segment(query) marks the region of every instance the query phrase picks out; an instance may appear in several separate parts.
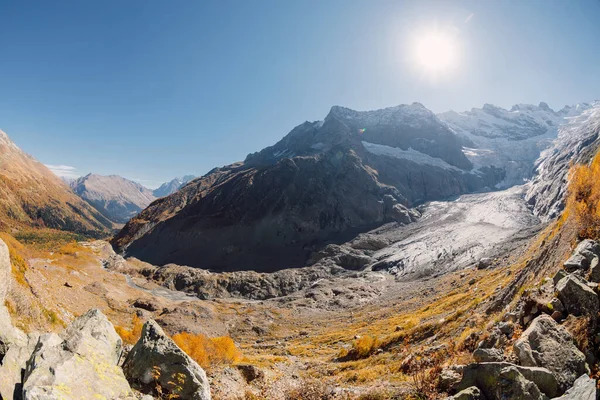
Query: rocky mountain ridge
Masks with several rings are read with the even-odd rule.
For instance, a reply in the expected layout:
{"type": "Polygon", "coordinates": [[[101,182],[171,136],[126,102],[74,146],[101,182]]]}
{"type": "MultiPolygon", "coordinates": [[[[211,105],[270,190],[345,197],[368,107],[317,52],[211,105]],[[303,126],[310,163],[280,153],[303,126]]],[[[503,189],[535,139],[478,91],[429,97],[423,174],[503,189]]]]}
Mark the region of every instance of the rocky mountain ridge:
{"type": "Polygon", "coordinates": [[[177,193],[154,203],[142,213],[130,221],[113,242],[119,250],[159,265],[171,262],[211,269],[252,269],[265,271],[304,266],[310,255],[329,241],[340,241],[388,221],[409,222],[413,219],[405,208],[425,202],[492,187],[503,178],[503,172],[493,167],[471,173],[472,166],[462,151],[460,142],[448,127],[422,105],[415,104],[371,112],[356,112],[334,106],[324,122],[302,123],[275,145],[248,156],[244,162],[216,169],[187,185],[177,193]],[[363,142],[376,144],[408,153],[388,155],[364,146],[363,142]]]}
{"type": "Polygon", "coordinates": [[[21,150],[4,132],[0,131],[0,217],[3,229],[12,228],[16,229],[30,227],[38,228],[43,227],[57,229],[99,237],[107,235],[112,228],[112,223],[76,195],[72,193],[68,186],[57,177],[45,166],[32,157],[21,150]]]}
{"type": "Polygon", "coordinates": [[[194,175],[185,175],[182,177],[177,177],[172,180],[168,182],[163,183],[158,189],[153,190],[154,197],[159,198],[167,196],[174,193],[181,188],[186,184],[196,178],[194,175]]]}
{"type": "Polygon", "coordinates": [[[505,171],[505,178],[495,187],[502,188],[523,184],[535,174],[535,163],[543,151],[552,145],[553,141],[557,138],[560,127],[566,125],[572,119],[589,109],[593,105],[584,103],[573,106],[567,106],[559,111],[554,111],[545,102],[538,105],[515,105],[509,110],[488,104],[479,109],[474,108],[470,111],[459,113],[452,111],[437,115],[443,121],[456,133],[463,143],[463,152],[474,165],[475,169],[485,168],[492,165],[505,171]]]}
{"type": "Polygon", "coordinates": [[[74,193],[86,201],[104,215],[108,219],[117,223],[124,223],[148,206],[155,198],[152,191],[139,184],[116,175],[104,176],[91,173],[83,177],[74,180],[69,184],[74,193]]]}
{"type": "Polygon", "coordinates": [[[536,162],[536,170],[537,174],[529,184],[525,198],[532,207],[534,214],[547,221],[560,215],[564,207],[564,201],[567,191],[568,174],[570,166],[575,163],[588,163],[597,152],[600,145],[600,102],[596,102],[579,116],[571,118],[569,122],[560,128],[557,140],[555,140],[552,146],[545,150],[536,162]]]}
{"type": "Polygon", "coordinates": [[[335,243],[389,221],[411,222],[411,218],[393,218],[389,207],[413,207],[428,201],[445,199],[465,193],[487,191],[520,183],[532,176],[535,162],[543,148],[547,147],[557,133],[557,126],[590,107],[584,105],[555,112],[543,103],[539,106],[516,106],[510,111],[487,105],[483,109],[461,114],[453,113],[437,116],[418,103],[362,113],[335,105],[323,121],[306,122],[298,126],[276,144],[249,155],[244,162],[216,169],[189,184],[179,192],[153,204],[126,225],[113,242],[118,251],[159,265],[173,263],[218,270],[229,269],[250,269],[265,271],[304,266],[312,254],[328,243],[335,243]]]}

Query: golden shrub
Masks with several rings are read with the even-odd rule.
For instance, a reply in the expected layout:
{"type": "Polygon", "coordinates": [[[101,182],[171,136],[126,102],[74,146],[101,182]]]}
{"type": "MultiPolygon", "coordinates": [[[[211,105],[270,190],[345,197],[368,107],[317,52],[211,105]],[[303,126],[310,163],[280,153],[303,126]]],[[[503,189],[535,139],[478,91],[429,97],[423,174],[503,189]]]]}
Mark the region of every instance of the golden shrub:
{"type": "Polygon", "coordinates": [[[344,350],[340,353],[339,358],[343,360],[357,360],[362,359],[368,357],[376,351],[381,345],[380,339],[370,335],[366,335],[358,338],[353,342],[352,347],[348,350],[344,350]]]}
{"type": "Polygon", "coordinates": [[[132,318],[132,328],[128,329],[120,326],[115,326],[115,329],[123,341],[124,343],[131,344],[135,344],[140,338],[143,326],[143,322],[138,316],[134,314],[132,318]]]}
{"type": "Polygon", "coordinates": [[[200,334],[197,335],[186,332],[181,332],[172,337],[176,344],[202,367],[208,369],[217,365],[232,364],[242,359],[242,353],[236,346],[233,340],[229,336],[224,337],[208,338],[207,336],[200,334]]]}
{"type": "Polygon", "coordinates": [[[598,155],[587,165],[577,165],[572,167],[571,171],[566,208],[566,213],[573,218],[577,224],[578,233],[581,238],[585,238],[600,239],[600,155],[598,155]]]}

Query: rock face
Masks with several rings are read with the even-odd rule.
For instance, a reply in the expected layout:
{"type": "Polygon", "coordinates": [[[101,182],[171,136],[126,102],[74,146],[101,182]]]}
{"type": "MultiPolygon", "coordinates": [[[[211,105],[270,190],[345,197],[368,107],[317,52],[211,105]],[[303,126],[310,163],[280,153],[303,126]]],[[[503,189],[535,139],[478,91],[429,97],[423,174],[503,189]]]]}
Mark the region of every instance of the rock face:
{"type": "Polygon", "coordinates": [[[95,208],[103,215],[107,218],[117,223],[124,223],[147,207],[150,203],[156,199],[152,191],[137,183],[116,175],[105,176],[94,174],[89,174],[71,182],[70,186],[75,193],[95,208]]]}
{"type": "Polygon", "coordinates": [[[481,392],[477,387],[473,386],[468,388],[461,391],[455,395],[448,398],[447,400],[486,400],[482,393],[481,392]]]}
{"type": "Polygon", "coordinates": [[[53,333],[41,335],[27,364],[23,379],[23,400],[38,400],[54,398],[75,399],[91,399],[96,398],[117,399],[132,399],[133,395],[123,372],[117,363],[121,353],[122,343],[112,325],[99,310],[91,310],[74,321],[60,336],[53,333]]]}
{"type": "Polygon", "coordinates": [[[562,396],[553,400],[596,400],[597,396],[596,381],[590,378],[586,375],[581,375],[575,382],[572,388],[571,388],[562,396]]]}
{"type": "Polygon", "coordinates": [[[35,349],[40,337],[39,333],[33,333],[28,335],[26,342],[23,344],[11,346],[4,358],[0,367],[0,396],[4,399],[22,399],[22,379],[26,369],[27,363],[35,349]]]}
{"type": "Polygon", "coordinates": [[[196,177],[192,175],[184,175],[186,176],[175,178],[170,181],[163,184],[158,188],[153,191],[154,197],[159,198],[167,196],[176,192],[177,191],[189,182],[193,180],[196,177]]]}
{"type": "MultiPolygon", "coordinates": [[[[25,362],[31,352],[22,354],[21,347],[28,345],[28,337],[21,331],[13,326],[10,315],[4,304],[5,298],[9,291],[12,279],[11,270],[11,266],[8,248],[4,242],[0,239],[0,398],[9,399],[14,399],[13,393],[17,384],[21,382],[21,371],[25,366],[25,362]]],[[[35,343],[30,340],[29,343],[35,343]]]]}
{"type": "MultiPolygon", "coordinates": [[[[568,173],[571,163],[586,163],[595,155],[600,143],[600,103],[597,102],[578,116],[570,119],[568,124],[559,129],[558,139],[548,150],[542,153],[537,165],[537,175],[528,186],[526,199],[533,207],[534,213],[543,219],[548,220],[557,217],[564,208],[564,199],[566,194],[568,173]]],[[[582,105],[581,108],[588,108],[590,105],[582,105]]]]}
{"type": "Polygon", "coordinates": [[[37,227],[45,227],[90,235],[96,237],[105,237],[112,228],[112,223],[104,217],[88,204],[73,193],[66,184],[45,166],[18,148],[4,132],[0,131],[0,190],[2,194],[0,212],[0,226],[5,231],[10,228],[37,227]]]}
{"type": "Polygon", "coordinates": [[[559,392],[557,381],[551,372],[545,368],[517,366],[506,362],[491,362],[487,363],[470,364],[464,368],[462,380],[458,387],[458,390],[464,390],[474,386],[480,389],[487,400],[500,400],[508,398],[513,399],[543,399],[542,393],[549,397],[555,397],[559,392]],[[506,394],[511,394],[507,397],[502,397],[506,394]]]}
{"type": "Polygon", "coordinates": [[[203,369],[177,346],[162,330],[155,321],[150,320],[144,325],[140,339],[132,349],[123,365],[124,372],[134,387],[145,393],[152,393],[156,385],[160,385],[165,393],[171,393],[185,399],[196,400],[210,400],[211,398],[208,380],[203,369]]]}
{"type": "Polygon", "coordinates": [[[514,351],[523,366],[548,368],[554,375],[562,392],[570,387],[578,377],[589,372],[585,356],[575,345],[572,338],[565,328],[559,325],[549,316],[544,314],[536,318],[529,327],[514,344],[514,351]]]}
{"type": "Polygon", "coordinates": [[[244,162],[217,169],[191,182],[176,193],[157,201],[128,223],[112,242],[117,251],[157,265],[172,263],[216,270],[246,270],[269,271],[303,266],[313,253],[328,243],[341,243],[364,231],[390,221],[410,223],[416,216],[406,209],[427,201],[490,188],[503,179],[505,173],[499,168],[487,167],[472,172],[472,164],[463,152],[460,140],[444,123],[422,105],[416,103],[372,112],[359,112],[334,106],[324,121],[302,124],[273,146],[248,156],[244,162]]]}
{"type": "Polygon", "coordinates": [[[0,240],[0,363],[8,351],[10,346],[14,344],[22,345],[26,342],[26,338],[25,334],[13,326],[9,313],[4,304],[6,296],[9,291],[12,279],[12,270],[10,260],[9,250],[4,241],[0,240]]]}
{"type": "Polygon", "coordinates": [[[570,274],[560,280],[556,286],[556,290],[559,298],[568,312],[576,316],[581,316],[583,315],[595,318],[600,310],[600,303],[597,294],[587,285],[585,281],[574,274],[570,274]]]}

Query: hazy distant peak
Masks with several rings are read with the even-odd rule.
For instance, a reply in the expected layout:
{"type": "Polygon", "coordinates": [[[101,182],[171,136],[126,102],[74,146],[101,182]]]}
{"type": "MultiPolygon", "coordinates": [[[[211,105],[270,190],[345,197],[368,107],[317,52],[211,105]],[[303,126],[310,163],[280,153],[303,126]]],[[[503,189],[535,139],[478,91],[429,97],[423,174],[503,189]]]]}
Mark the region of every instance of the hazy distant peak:
{"type": "Polygon", "coordinates": [[[154,196],[158,198],[167,196],[175,192],[195,178],[195,175],[185,175],[182,177],[177,177],[168,182],[164,183],[158,188],[153,191],[154,196]]]}

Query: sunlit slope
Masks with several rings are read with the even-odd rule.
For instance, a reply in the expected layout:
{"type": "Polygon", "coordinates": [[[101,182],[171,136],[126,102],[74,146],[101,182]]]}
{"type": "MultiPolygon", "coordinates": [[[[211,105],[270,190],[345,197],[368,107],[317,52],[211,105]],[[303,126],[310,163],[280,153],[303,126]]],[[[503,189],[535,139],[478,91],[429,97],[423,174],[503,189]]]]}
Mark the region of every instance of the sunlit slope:
{"type": "Polygon", "coordinates": [[[0,131],[0,229],[4,230],[30,228],[53,228],[98,237],[108,234],[113,224],[102,216],[90,206],[78,197],[56,176],[49,169],[17,147],[4,132],[0,131]]]}

